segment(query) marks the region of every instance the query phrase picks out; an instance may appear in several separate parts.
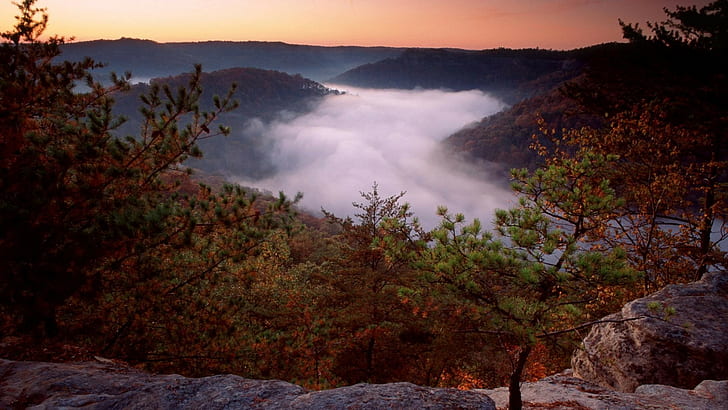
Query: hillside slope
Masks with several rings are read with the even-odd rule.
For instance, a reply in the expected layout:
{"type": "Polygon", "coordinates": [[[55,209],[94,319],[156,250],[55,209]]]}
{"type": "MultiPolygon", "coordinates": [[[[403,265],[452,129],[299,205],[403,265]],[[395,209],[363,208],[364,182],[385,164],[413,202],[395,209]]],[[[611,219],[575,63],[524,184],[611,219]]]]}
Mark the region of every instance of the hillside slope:
{"type": "MultiPolygon", "coordinates": [[[[203,90],[201,110],[211,110],[213,96],[225,96],[233,82],[238,85],[234,98],[241,104],[236,110],[223,114],[218,123],[232,127],[232,133],[227,137],[221,136],[200,141],[199,146],[204,154],[203,158],[189,160],[186,164],[210,173],[218,173],[256,178],[266,175],[273,171],[273,164],[268,161],[269,142],[249,126],[254,119],[264,123],[269,122],[283,115],[294,116],[308,111],[324,96],[337,93],[318,83],[298,75],[291,75],[281,72],[250,68],[233,68],[203,74],[201,78],[203,90]]],[[[130,91],[116,96],[115,114],[126,116],[127,121],[117,132],[123,135],[138,135],[142,119],[139,109],[142,105],[140,96],[150,91],[150,85],[141,83],[132,87],[130,91]]],[[[173,90],[188,83],[191,74],[182,74],[176,76],[154,79],[152,83],[169,85],[173,90]]]]}
{"type": "Polygon", "coordinates": [[[539,93],[546,91],[556,85],[576,75],[579,71],[580,63],[568,52],[529,49],[525,50],[496,49],[492,50],[474,51],[439,49],[409,49],[397,57],[387,59],[355,68],[331,79],[332,83],[352,85],[361,87],[411,89],[416,88],[462,90],[479,89],[493,94],[508,103],[512,104],[539,93]]]}
{"type": "MultiPolygon", "coordinates": [[[[592,76],[599,75],[614,79],[609,91],[616,94],[620,87],[619,81],[624,81],[628,72],[634,68],[638,52],[626,44],[608,43],[570,51],[559,55],[568,56],[568,68],[546,73],[534,79],[519,85],[513,95],[519,95],[524,97],[506,109],[450,136],[442,143],[450,150],[475,159],[499,163],[503,169],[526,167],[533,169],[541,160],[534,151],[529,148],[534,136],[538,137],[542,134],[538,124],[539,117],[543,119],[547,128],[557,130],[579,128],[585,126],[601,127],[604,120],[604,113],[585,109],[583,103],[584,96],[576,97],[572,86],[593,81],[592,76]],[[620,69],[620,64],[628,68],[620,69]]],[[[627,97],[616,96],[615,101],[623,100],[627,97]]],[[[614,105],[614,102],[600,104],[604,106],[614,105]]],[[[639,74],[631,77],[640,78],[639,74]]],[[[548,143],[541,137],[541,142],[548,143]]]]}

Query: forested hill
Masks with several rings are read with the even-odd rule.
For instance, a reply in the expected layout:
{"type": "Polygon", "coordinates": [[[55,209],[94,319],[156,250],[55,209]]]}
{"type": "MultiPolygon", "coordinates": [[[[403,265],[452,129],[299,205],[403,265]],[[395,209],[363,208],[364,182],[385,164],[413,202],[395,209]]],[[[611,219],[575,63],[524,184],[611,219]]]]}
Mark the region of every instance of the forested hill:
{"type": "Polygon", "coordinates": [[[442,49],[409,49],[398,56],[352,69],[332,79],[333,83],[346,84],[363,87],[412,89],[417,87],[426,88],[461,90],[479,89],[490,92],[511,104],[546,90],[578,73],[581,64],[570,52],[529,49],[520,50],[500,49],[473,51],[442,49]]]}
{"type": "Polygon", "coordinates": [[[505,110],[484,118],[476,124],[465,128],[448,137],[443,144],[448,150],[462,154],[470,158],[487,161],[497,165],[505,175],[512,168],[536,168],[541,159],[535,151],[529,148],[532,141],[532,136],[539,133],[538,118],[544,118],[549,126],[557,129],[575,127],[588,122],[585,115],[571,116],[565,113],[574,112],[575,103],[564,95],[557,87],[544,94],[540,94],[517,103],[505,110]]]}
{"type": "MultiPolygon", "coordinates": [[[[238,87],[233,97],[239,104],[238,108],[221,116],[220,123],[231,127],[233,132],[227,137],[211,138],[200,141],[199,146],[204,154],[203,158],[190,160],[187,164],[212,173],[223,173],[249,177],[260,177],[272,171],[272,166],[267,159],[269,148],[259,134],[246,130],[250,120],[257,119],[265,123],[274,120],[283,112],[290,116],[305,113],[322,97],[336,92],[329,89],[316,82],[297,75],[291,75],[276,71],[248,68],[234,68],[201,74],[202,91],[201,110],[213,110],[213,96],[225,96],[233,82],[238,87]]],[[[139,109],[142,105],[140,96],[149,92],[152,85],[141,83],[133,86],[128,92],[121,93],[116,96],[115,113],[127,117],[127,121],[118,131],[123,134],[138,135],[142,119],[139,109]]],[[[172,90],[187,85],[192,74],[188,73],[170,77],[152,79],[151,84],[168,84],[172,90]]]]}
{"type": "Polygon", "coordinates": [[[504,111],[483,119],[474,126],[461,130],[444,141],[447,148],[481,160],[498,162],[506,169],[516,167],[528,167],[533,169],[540,160],[535,151],[528,149],[534,135],[543,137],[537,121],[543,118],[548,129],[559,131],[563,129],[578,129],[584,126],[600,126],[610,121],[616,113],[635,110],[634,107],[649,101],[658,103],[668,101],[675,107],[662,114],[679,124],[690,123],[699,126],[712,123],[717,116],[711,117],[714,106],[696,110],[694,106],[698,101],[719,101],[717,87],[711,81],[717,63],[711,60],[707,63],[696,63],[703,56],[690,54],[682,58],[676,58],[671,53],[644,43],[610,43],[570,51],[564,54],[580,68],[569,73],[556,71],[528,83],[535,95],[517,102],[504,111]]]}
{"type": "MultiPolygon", "coordinates": [[[[252,68],[232,68],[210,72],[203,72],[201,76],[203,91],[202,109],[210,109],[212,102],[211,97],[215,95],[225,96],[233,82],[238,86],[234,98],[241,104],[234,113],[244,117],[256,117],[268,120],[273,118],[280,110],[295,111],[305,111],[305,102],[312,98],[319,97],[332,93],[333,91],[314,81],[298,75],[291,75],[277,71],[252,68]]],[[[119,114],[132,115],[136,112],[140,104],[139,96],[150,89],[150,84],[139,83],[133,86],[130,91],[117,96],[116,101],[119,114]]],[[[182,86],[186,86],[189,81],[191,74],[188,68],[187,73],[171,76],[152,79],[151,84],[167,84],[173,89],[182,86]]]]}
{"type": "Polygon", "coordinates": [[[88,56],[99,62],[107,64],[105,68],[94,70],[97,74],[104,76],[112,71],[119,73],[131,71],[135,78],[147,79],[179,74],[190,70],[193,65],[198,63],[202,65],[204,70],[211,71],[237,67],[253,67],[281,71],[322,81],[360,65],[399,55],[404,49],[383,47],[356,47],[352,46],[330,47],[287,44],[280,42],[239,42],[219,41],[172,43],[159,43],[149,40],[123,38],[116,40],[98,40],[63,44],[61,58],[70,61],[79,61],[88,56]]]}
{"type": "MultiPolygon", "coordinates": [[[[526,121],[540,114],[536,107],[551,107],[554,120],[582,115],[603,120],[601,128],[575,128],[550,134],[552,146],[538,146],[548,165],[532,172],[514,171],[512,188],[518,198],[487,221],[439,206],[440,225],[430,231],[423,228],[402,192],[386,197],[376,183],[355,202],[353,218],[326,213],[320,224],[305,224],[295,216],[296,199],[264,200],[238,185],[200,186],[183,170],[185,159],[199,155],[198,144],[215,133],[218,124],[231,125],[236,134],[211,138],[225,145],[201,148],[213,162],[262,171],[256,134],[237,134],[251,117],[274,118],[279,109],[304,109],[331,91],[302,77],[250,68],[164,78],[117,95],[125,84],[95,85],[80,93],[75,85],[89,77],[93,61],[62,62],[57,38],[43,33],[49,16],[31,0],[20,1],[16,28],[0,36],[0,272],[0,358],[19,360],[77,360],[79,355],[120,360],[148,370],[194,377],[235,373],[246,379],[294,381],[311,390],[401,382],[466,389],[508,386],[508,408],[515,410],[534,402],[521,393],[522,383],[569,367],[572,347],[576,372],[614,380],[622,386],[661,383],[652,376],[679,368],[700,370],[691,382],[726,379],[727,367],[683,360],[686,352],[714,363],[728,363],[725,330],[709,326],[726,318],[728,186],[728,0],[719,0],[704,8],[679,8],[645,34],[635,25],[622,25],[629,45],[601,47],[572,53],[587,56],[585,68],[565,87],[513,106],[511,113],[526,121]],[[138,105],[150,105],[142,114],[145,126],[127,134],[116,128],[113,99],[133,128],[138,105]],[[687,315],[675,298],[701,294],[705,299],[685,302],[701,308],[687,315]],[[586,328],[603,325],[616,330],[631,327],[631,334],[598,330],[582,342],[586,328]],[[229,82],[239,84],[240,111],[226,96],[229,82]],[[214,93],[224,96],[211,112],[200,116],[197,108],[208,109],[214,93]],[[556,109],[567,96],[576,106],[556,109]],[[677,283],[700,281],[678,292],[677,283]],[[702,321],[712,332],[694,332],[702,321]],[[657,362],[660,372],[645,366],[657,362]]],[[[556,54],[528,77],[504,64],[500,70],[514,87],[527,84],[547,89],[572,63],[556,54]]],[[[485,207],[501,192],[424,169],[417,182],[463,185],[485,207]]],[[[20,388],[11,402],[0,399],[0,408],[40,406],[47,392],[20,388]]],[[[460,141],[496,156],[498,146],[472,136],[460,141]]],[[[114,385],[96,395],[86,389],[75,403],[94,404],[95,397],[119,391],[114,385]]],[[[338,188],[348,181],[331,172],[313,182],[338,188]]],[[[177,391],[203,391],[174,376],[177,391]]],[[[266,404],[258,391],[240,404],[266,404]]],[[[6,391],[6,374],[24,371],[10,363],[1,383],[6,391]]],[[[65,391],[69,384],[57,378],[50,383],[65,391]]],[[[404,155],[399,162],[405,167],[414,162],[404,155]]],[[[517,138],[504,131],[501,141],[517,138]]]]}

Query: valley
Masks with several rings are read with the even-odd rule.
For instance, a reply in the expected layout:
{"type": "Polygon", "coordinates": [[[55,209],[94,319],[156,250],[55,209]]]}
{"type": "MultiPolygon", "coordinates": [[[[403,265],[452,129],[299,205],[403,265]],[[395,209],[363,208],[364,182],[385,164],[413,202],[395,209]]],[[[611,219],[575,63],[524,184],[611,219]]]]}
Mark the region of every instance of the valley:
{"type": "MultiPolygon", "coordinates": [[[[558,94],[557,86],[577,75],[582,64],[572,53],[531,50],[490,50],[481,52],[449,49],[335,48],[256,43],[159,44],[147,41],[126,39],[68,44],[63,53],[72,58],[86,51],[110,62],[100,73],[131,71],[132,79],[157,73],[165,75],[152,81],[177,86],[183,85],[185,76],[175,71],[184,70],[177,62],[193,56],[207,68],[246,63],[257,68],[225,68],[203,76],[203,101],[225,93],[229,84],[236,83],[239,108],[221,117],[221,123],[232,127],[231,136],[200,141],[203,158],[187,160],[190,167],[269,192],[304,193],[303,207],[315,214],[322,208],[344,215],[351,213],[351,198],[377,181],[389,192],[406,191],[418,214],[433,228],[438,205],[488,220],[495,209],[509,206],[506,171],[511,167],[534,166],[534,154],[527,147],[536,122],[532,107],[522,114],[524,119],[513,122],[509,113],[534,100],[547,105],[544,95],[558,94]],[[502,116],[523,128],[506,134],[497,130],[485,131],[476,144],[469,140],[502,116]],[[343,69],[340,73],[326,72],[332,82],[319,83],[295,73],[309,73],[312,78],[321,79],[323,70],[343,69]],[[138,55],[153,57],[123,60],[123,56],[138,55]]],[[[132,135],[140,126],[139,97],[150,86],[136,83],[130,92],[117,96],[116,112],[129,120],[117,131],[132,135]]]]}

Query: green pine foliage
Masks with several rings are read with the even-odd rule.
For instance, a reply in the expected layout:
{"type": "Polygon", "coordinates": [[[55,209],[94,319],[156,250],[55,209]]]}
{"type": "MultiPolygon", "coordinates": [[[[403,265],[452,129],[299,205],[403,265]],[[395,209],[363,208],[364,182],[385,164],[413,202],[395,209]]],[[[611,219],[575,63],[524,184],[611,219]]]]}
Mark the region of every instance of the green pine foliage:
{"type": "Polygon", "coordinates": [[[443,219],[439,228],[433,232],[434,246],[424,249],[417,265],[426,273],[423,277],[427,284],[421,288],[428,293],[435,292],[434,298],[456,307],[471,323],[471,331],[491,335],[494,343],[504,343],[515,347],[510,378],[511,403],[520,402],[519,386],[528,356],[538,342],[566,334],[589,319],[587,306],[596,304],[614,286],[630,284],[638,274],[628,266],[624,251],[615,248],[607,252],[589,250],[585,242],[594,231],[604,229],[620,201],[609,186],[609,181],[600,176],[614,159],[586,152],[579,159],[566,159],[530,174],[525,170],[514,170],[514,189],[521,194],[518,206],[509,210],[497,210],[495,222],[497,236],[484,230],[479,220],[466,225],[464,215],[450,215],[445,208],[439,209],[443,219]]]}

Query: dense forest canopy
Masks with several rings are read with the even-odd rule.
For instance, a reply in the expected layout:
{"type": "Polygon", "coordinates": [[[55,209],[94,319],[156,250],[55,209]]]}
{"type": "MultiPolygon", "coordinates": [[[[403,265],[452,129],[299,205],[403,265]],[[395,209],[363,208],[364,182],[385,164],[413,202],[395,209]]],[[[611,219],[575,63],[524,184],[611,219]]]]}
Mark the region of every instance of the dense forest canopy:
{"type": "Polygon", "coordinates": [[[278,378],[317,388],[362,382],[408,381],[433,386],[481,387],[508,384],[512,409],[521,407],[519,382],[560,370],[574,345],[575,333],[628,299],[670,283],[693,280],[708,270],[726,266],[720,243],[726,236],[726,87],[725,33],[728,1],[718,0],[703,8],[681,7],[667,13],[668,21],[649,26],[653,34],[646,35],[636,26],[622,24],[630,43],[593,56],[586,72],[561,89],[579,111],[604,118],[590,127],[555,129],[542,120],[542,133],[531,144],[543,162],[536,170],[512,170],[513,188],[521,200],[513,209],[497,211],[493,228],[441,207],[441,224],[431,231],[423,229],[405,201],[406,193],[383,198],[376,183],[354,204],[359,213],[344,218],[326,212],[324,219],[296,214],[295,199],[265,197],[237,185],[202,185],[183,162],[201,156],[200,141],[229,134],[229,127],[216,125],[221,116],[238,108],[235,85],[218,89],[211,103],[201,102],[203,75],[200,66],[184,78],[152,84],[137,93],[142,117],[133,136],[119,130],[124,120],[113,114],[114,98],[130,88],[128,76],[112,78],[112,86],[103,86],[90,75],[96,62],[58,62],[62,37],[42,37],[49,17],[31,0],[23,0],[15,28],[1,34],[0,63],[0,335],[19,357],[42,358],[43,354],[65,354],[58,346],[70,346],[156,370],[196,375],[229,372],[255,378],[278,378]],[[78,82],[85,82],[88,91],[73,91],[78,82]],[[616,57],[626,64],[608,64],[616,57]]]}

